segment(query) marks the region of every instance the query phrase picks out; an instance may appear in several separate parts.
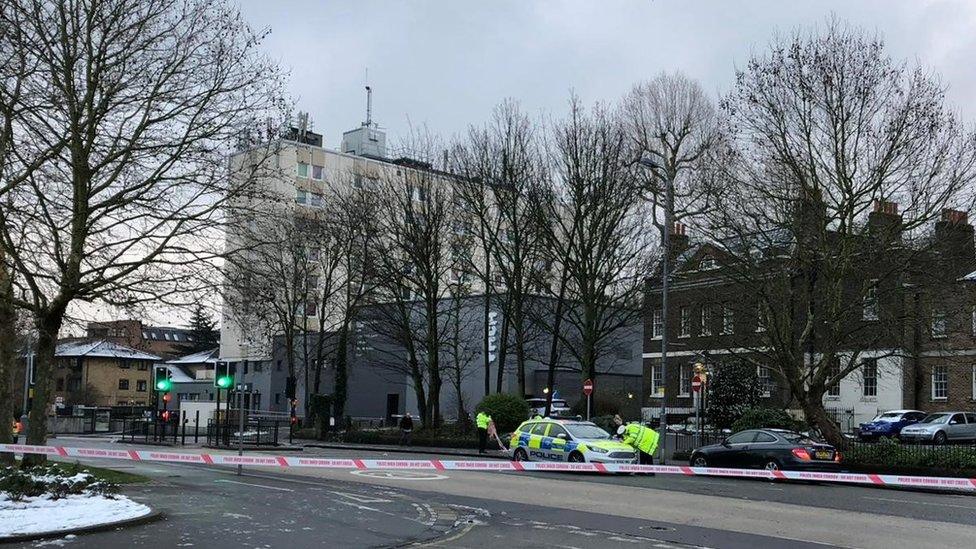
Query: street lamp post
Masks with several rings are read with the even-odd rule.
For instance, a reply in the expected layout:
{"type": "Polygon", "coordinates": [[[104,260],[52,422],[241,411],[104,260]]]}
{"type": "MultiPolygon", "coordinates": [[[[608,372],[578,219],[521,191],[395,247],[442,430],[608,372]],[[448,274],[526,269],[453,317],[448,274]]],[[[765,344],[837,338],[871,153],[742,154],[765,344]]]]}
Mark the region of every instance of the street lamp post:
{"type": "Polygon", "coordinates": [[[670,236],[674,205],[673,187],[674,181],[667,173],[659,174],[659,170],[664,171],[657,163],[648,158],[643,158],[638,162],[643,166],[649,168],[655,175],[659,175],[665,182],[665,199],[664,228],[662,238],[663,257],[662,262],[662,304],[661,363],[661,378],[663,391],[661,397],[660,424],[661,438],[661,462],[666,463],[667,430],[666,401],[668,345],[668,332],[667,328],[668,316],[668,307],[670,248],[670,236]]]}

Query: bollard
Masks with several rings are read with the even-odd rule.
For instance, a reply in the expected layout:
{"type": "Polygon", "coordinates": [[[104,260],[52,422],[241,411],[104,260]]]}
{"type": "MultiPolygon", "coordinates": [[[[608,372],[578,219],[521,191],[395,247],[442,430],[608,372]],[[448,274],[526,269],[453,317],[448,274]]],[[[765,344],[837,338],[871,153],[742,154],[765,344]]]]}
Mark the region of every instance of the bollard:
{"type": "Polygon", "coordinates": [[[194,440],[194,444],[198,444],[199,425],[200,425],[199,421],[200,417],[200,410],[198,409],[195,414],[194,440]]]}

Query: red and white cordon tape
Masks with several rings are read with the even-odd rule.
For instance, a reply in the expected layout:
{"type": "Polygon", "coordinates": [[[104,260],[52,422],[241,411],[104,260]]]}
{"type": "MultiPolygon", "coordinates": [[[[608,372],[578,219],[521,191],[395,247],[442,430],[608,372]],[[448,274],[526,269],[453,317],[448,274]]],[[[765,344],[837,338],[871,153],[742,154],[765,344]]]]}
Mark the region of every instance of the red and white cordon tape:
{"type": "Polygon", "coordinates": [[[54,457],[188,463],[206,465],[238,465],[268,467],[284,467],[368,470],[490,471],[559,471],[566,472],[675,474],[689,476],[709,476],[833,482],[874,485],[976,491],[976,478],[964,478],[800,471],[735,469],[728,468],[652,465],[582,463],[522,462],[494,460],[489,461],[459,460],[396,460],[316,458],[296,456],[245,455],[181,453],[165,451],[0,444],[0,452],[43,454],[54,457]]]}

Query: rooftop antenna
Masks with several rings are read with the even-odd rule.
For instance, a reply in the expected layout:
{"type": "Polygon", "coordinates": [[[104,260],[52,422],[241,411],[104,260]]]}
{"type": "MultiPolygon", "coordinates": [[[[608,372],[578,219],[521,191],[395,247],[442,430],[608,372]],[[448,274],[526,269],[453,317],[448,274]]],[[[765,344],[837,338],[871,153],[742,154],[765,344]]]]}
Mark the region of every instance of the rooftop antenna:
{"type": "Polygon", "coordinates": [[[372,109],[372,91],[370,86],[368,83],[368,66],[365,69],[365,89],[367,93],[367,103],[366,120],[363,124],[363,126],[368,127],[372,127],[372,117],[371,113],[372,109]]]}

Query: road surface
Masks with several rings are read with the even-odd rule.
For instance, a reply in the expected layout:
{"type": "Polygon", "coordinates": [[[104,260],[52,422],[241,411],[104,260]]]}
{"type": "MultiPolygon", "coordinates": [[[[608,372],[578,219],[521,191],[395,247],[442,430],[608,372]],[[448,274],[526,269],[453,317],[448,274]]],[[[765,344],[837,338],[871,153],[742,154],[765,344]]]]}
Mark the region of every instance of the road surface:
{"type": "MultiPolygon", "coordinates": [[[[129,490],[132,497],[164,511],[165,521],[124,530],[60,540],[61,545],[82,548],[163,547],[390,547],[423,546],[484,548],[487,544],[514,547],[854,547],[891,549],[901,547],[964,547],[976,541],[976,497],[878,489],[868,487],[773,483],[762,481],[674,476],[617,476],[560,473],[400,472],[261,468],[250,468],[239,478],[232,469],[191,465],[97,460],[100,466],[109,465],[152,477],[154,482],[129,490]]],[[[321,449],[303,454],[347,458],[401,458],[406,456],[321,449]]],[[[109,441],[62,441],[65,446],[110,446],[109,441]]]]}

